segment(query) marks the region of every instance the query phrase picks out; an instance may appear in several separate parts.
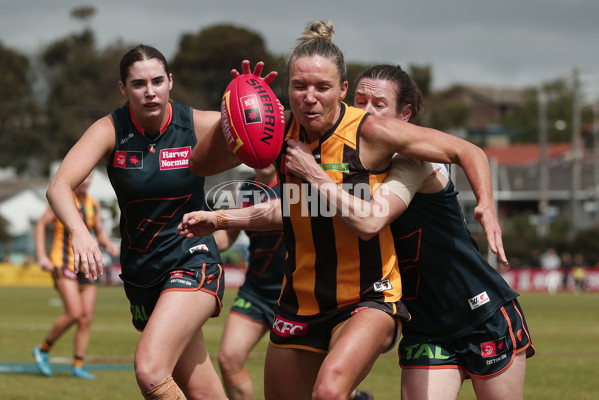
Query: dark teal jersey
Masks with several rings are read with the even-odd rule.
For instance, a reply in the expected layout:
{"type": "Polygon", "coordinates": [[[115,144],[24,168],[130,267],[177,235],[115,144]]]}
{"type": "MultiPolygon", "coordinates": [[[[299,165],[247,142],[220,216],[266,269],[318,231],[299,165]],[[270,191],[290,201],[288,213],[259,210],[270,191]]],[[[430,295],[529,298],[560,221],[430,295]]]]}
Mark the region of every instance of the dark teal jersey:
{"type": "Polygon", "coordinates": [[[222,262],[212,234],[206,237],[188,239],[179,235],[177,227],[185,213],[204,208],[204,178],[191,173],[188,168],[189,159],[192,149],[196,144],[196,136],[194,132],[192,108],[173,102],[169,108],[170,119],[161,130],[161,134],[153,138],[145,135],[132,119],[128,105],[112,112],[116,130],[115,146],[107,166],[108,175],[116,194],[121,213],[120,225],[121,241],[121,263],[123,280],[135,286],[148,286],[160,280],[166,272],[183,268],[200,266],[204,263],[222,262]]]}
{"type": "Polygon", "coordinates": [[[457,197],[457,193],[451,180],[443,191],[433,194],[417,193],[407,209],[391,226],[394,238],[401,274],[403,293],[402,301],[406,304],[413,319],[402,324],[403,334],[411,338],[418,337],[451,340],[469,332],[489,317],[503,305],[518,296],[509,286],[503,278],[486,260],[481,254],[466,225],[457,197]]]}
{"type": "MultiPolygon", "coordinates": [[[[245,281],[240,291],[249,291],[259,296],[274,300],[278,299],[283,281],[286,252],[282,230],[268,231],[256,231],[246,230],[249,240],[249,252],[248,269],[246,273],[245,281]]],[[[257,183],[253,178],[240,185],[239,190],[245,192],[244,197],[243,208],[259,203],[280,198],[280,189],[275,179],[268,186],[257,183]]]]}

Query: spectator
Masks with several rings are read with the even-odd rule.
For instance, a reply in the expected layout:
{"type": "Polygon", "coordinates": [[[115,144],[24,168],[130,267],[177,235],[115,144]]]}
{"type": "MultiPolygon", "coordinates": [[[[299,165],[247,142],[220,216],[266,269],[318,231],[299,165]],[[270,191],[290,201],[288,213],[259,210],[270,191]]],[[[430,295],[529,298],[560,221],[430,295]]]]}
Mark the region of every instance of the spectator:
{"type": "Polygon", "coordinates": [[[568,289],[569,276],[574,266],[574,260],[573,262],[572,254],[568,251],[564,251],[561,255],[561,267],[563,270],[562,285],[562,289],[568,289]]]}
{"type": "Polygon", "coordinates": [[[547,288],[549,293],[554,294],[558,291],[560,284],[561,278],[561,274],[559,270],[561,263],[561,259],[553,248],[548,248],[541,256],[541,268],[547,271],[546,280],[547,288]]]}
{"type": "Polygon", "coordinates": [[[541,268],[541,253],[539,249],[538,248],[534,248],[531,253],[531,259],[528,265],[532,268],[541,268]]]}
{"type": "Polygon", "coordinates": [[[578,253],[574,256],[572,271],[574,280],[574,292],[577,293],[584,292],[585,288],[586,269],[588,266],[582,254],[578,253]]]}
{"type": "Polygon", "coordinates": [[[541,256],[540,261],[542,269],[549,270],[559,269],[561,265],[561,261],[555,250],[552,248],[548,248],[541,256]]]}

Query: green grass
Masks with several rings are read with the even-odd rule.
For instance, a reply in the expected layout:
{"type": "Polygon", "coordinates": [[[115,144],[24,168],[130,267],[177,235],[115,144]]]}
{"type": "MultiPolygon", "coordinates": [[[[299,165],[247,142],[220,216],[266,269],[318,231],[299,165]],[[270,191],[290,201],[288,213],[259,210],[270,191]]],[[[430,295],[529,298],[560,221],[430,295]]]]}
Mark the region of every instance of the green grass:
{"type": "MultiPolygon", "coordinates": [[[[599,294],[576,295],[565,293],[550,295],[543,293],[526,293],[520,298],[538,355],[528,360],[525,399],[553,399],[568,400],[599,399],[599,294]]],[[[54,319],[63,311],[57,292],[51,288],[12,288],[0,287],[0,363],[32,363],[31,348],[42,340],[54,319]]],[[[32,373],[0,374],[0,398],[5,400],[28,399],[64,400],[69,399],[132,399],[141,398],[132,369],[120,370],[94,370],[97,380],[83,381],[70,378],[67,371],[57,371],[51,379],[32,373]]],[[[127,300],[121,287],[100,287],[88,356],[90,360],[101,357],[110,363],[121,362],[125,365],[131,365],[139,333],[131,326],[127,300]]],[[[359,388],[372,392],[377,400],[399,399],[400,375],[396,352],[392,352],[380,357],[369,375],[359,388]]],[[[217,352],[225,316],[236,290],[227,290],[225,297],[225,309],[220,318],[210,320],[204,330],[207,343],[212,356],[217,352]]],[[[258,394],[263,393],[262,377],[263,357],[267,343],[264,339],[257,347],[248,363],[248,368],[258,394]]],[[[55,346],[51,354],[53,359],[72,357],[73,334],[72,328],[55,346]]],[[[464,386],[458,399],[475,399],[468,380],[464,386]]]]}

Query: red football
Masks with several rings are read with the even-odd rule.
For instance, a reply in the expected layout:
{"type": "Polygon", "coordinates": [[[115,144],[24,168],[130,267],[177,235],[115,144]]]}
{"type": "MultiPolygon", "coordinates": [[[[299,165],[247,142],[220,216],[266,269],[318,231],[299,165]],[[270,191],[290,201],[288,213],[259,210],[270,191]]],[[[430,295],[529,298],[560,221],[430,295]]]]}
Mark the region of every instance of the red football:
{"type": "Polygon", "coordinates": [[[251,74],[242,74],[233,79],[227,87],[223,96],[221,104],[221,121],[224,134],[228,144],[232,151],[242,162],[251,167],[261,169],[273,163],[277,157],[281,149],[284,136],[284,118],[283,111],[275,94],[266,82],[258,76],[251,74]]]}

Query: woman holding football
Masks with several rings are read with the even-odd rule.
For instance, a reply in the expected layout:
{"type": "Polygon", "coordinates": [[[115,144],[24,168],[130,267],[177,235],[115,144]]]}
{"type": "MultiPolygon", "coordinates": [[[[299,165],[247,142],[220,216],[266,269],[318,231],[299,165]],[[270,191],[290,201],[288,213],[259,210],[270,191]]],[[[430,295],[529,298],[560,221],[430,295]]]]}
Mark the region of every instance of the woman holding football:
{"type": "Polygon", "coordinates": [[[224,283],[222,261],[212,235],[188,241],[177,235],[177,226],[185,212],[202,208],[204,204],[204,178],[191,173],[187,167],[192,148],[211,135],[222,136],[219,112],[197,110],[168,100],[173,81],[165,56],[151,46],[138,45],[121,58],[119,87],[127,102],[124,106],[101,118],[90,126],[66,156],[48,188],[47,197],[55,214],[72,235],[75,269],[94,279],[103,273],[102,257],[97,243],[85,226],[73,199],[72,192],[101,160],[106,160],[110,180],[117,196],[121,214],[121,265],[125,291],[130,303],[133,326],[141,332],[134,359],[135,373],[138,385],[145,399],[182,399],[181,389],[186,399],[226,399],[223,387],[209,357],[202,331],[205,321],[220,314],[224,283]]]}
{"type": "MultiPolygon", "coordinates": [[[[287,171],[286,154],[303,142],[337,186],[367,199],[375,185],[385,180],[393,155],[397,152],[413,158],[461,165],[466,172],[479,202],[477,210],[485,224],[491,248],[503,255],[501,232],[495,217],[488,161],[481,149],[467,142],[435,130],[418,127],[394,118],[375,118],[360,110],[343,104],[348,85],[343,54],[332,41],[333,24],[316,21],[309,25],[289,58],[287,68],[291,110],[286,112],[286,142],[276,163],[283,194],[280,202],[287,252],[285,279],[279,301],[275,308],[275,317],[265,364],[265,399],[345,399],[367,374],[380,354],[391,349],[399,336],[400,320],[409,320],[409,315],[401,300],[401,281],[390,228],[386,228],[369,240],[364,240],[334,217],[310,186],[287,171]]],[[[217,173],[236,165],[223,163],[214,168],[218,151],[229,152],[223,137],[212,136],[209,147],[195,147],[190,165],[195,173],[217,173]]],[[[213,229],[255,226],[259,222],[232,217],[252,215],[244,209],[211,214],[213,229]]],[[[190,238],[205,231],[194,229],[197,213],[185,214],[180,233],[190,238]]],[[[273,226],[277,223],[276,213],[271,213],[273,226]]]]}

